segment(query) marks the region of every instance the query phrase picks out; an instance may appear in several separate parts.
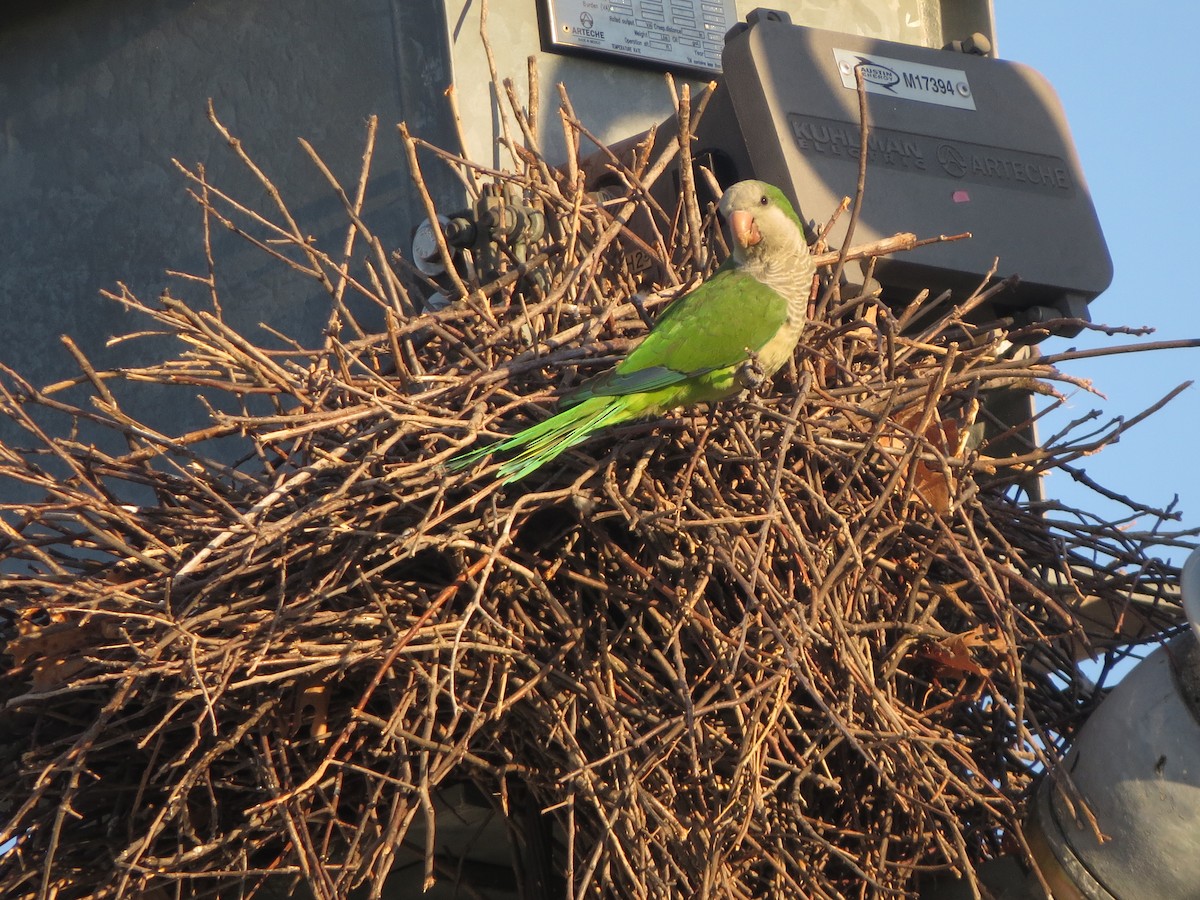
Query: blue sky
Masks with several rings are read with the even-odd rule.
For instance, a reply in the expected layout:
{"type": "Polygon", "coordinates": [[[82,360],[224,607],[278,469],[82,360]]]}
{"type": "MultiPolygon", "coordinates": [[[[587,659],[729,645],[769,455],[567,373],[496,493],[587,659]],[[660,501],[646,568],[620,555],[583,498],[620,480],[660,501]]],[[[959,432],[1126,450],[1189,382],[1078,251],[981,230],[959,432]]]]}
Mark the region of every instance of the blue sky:
{"type": "MultiPolygon", "coordinates": [[[[1157,332],[1144,341],[1200,337],[1200,295],[1192,269],[1200,262],[1200,245],[1193,234],[1196,202],[1200,197],[1200,168],[1195,159],[1200,120],[1193,91],[1198,81],[1194,53],[1172,47],[1172,36],[1193,34],[1200,30],[1200,5],[1186,0],[1146,4],[1137,9],[1107,1],[1087,4],[1025,0],[995,0],[996,30],[1000,55],[1038,69],[1057,90],[1065,108],[1114,263],[1114,283],[1091,306],[1093,321],[1111,325],[1152,326],[1157,332]]],[[[1185,527],[1200,528],[1200,383],[1110,447],[1082,463],[1088,474],[1105,486],[1155,506],[1166,506],[1177,493],[1185,527]]],[[[1108,400],[1081,392],[1072,395],[1070,410],[1058,418],[1061,423],[1097,407],[1112,415],[1134,416],[1185,380],[1200,380],[1200,348],[1079,361],[1063,367],[1071,374],[1089,378],[1108,400]]],[[[1046,482],[1047,495],[1100,514],[1109,510],[1104,501],[1057,473],[1046,482]]],[[[1085,334],[1073,339],[1046,341],[1044,350],[1113,345],[1139,339],[1085,334]]],[[[1161,554],[1180,565],[1187,554],[1177,549],[1161,554]]]]}

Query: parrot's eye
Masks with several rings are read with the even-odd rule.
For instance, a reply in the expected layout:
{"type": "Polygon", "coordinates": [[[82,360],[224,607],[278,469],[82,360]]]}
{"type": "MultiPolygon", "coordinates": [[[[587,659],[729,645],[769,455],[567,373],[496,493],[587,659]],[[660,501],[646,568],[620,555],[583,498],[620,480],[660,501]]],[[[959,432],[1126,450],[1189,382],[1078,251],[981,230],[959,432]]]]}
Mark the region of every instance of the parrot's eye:
{"type": "Polygon", "coordinates": [[[767,195],[762,195],[759,202],[761,206],[767,206],[769,202],[767,195]]]}

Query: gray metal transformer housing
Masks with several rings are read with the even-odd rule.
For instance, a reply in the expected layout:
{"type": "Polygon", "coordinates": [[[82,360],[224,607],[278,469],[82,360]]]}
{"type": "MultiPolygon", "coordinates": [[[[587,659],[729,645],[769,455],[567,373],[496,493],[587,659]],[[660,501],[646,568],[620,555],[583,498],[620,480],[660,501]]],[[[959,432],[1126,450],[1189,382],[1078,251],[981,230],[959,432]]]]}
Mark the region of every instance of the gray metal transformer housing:
{"type": "MultiPolygon", "coordinates": [[[[875,274],[887,290],[971,290],[986,277],[999,257],[995,276],[1019,275],[1020,283],[999,300],[1000,311],[1024,312],[1034,320],[1068,316],[1086,318],[1086,305],[1112,282],[1112,263],[1059,100],[1046,80],[1024,65],[982,56],[885,41],[793,25],[785,14],[760,10],[727,38],[723,59],[724,76],[699,131],[696,153],[725,168],[725,180],[753,176],[781,186],[797,202],[801,217],[815,224],[826,221],[843,197],[856,193],[860,139],[858,98],[848,60],[863,61],[869,128],[865,201],[854,238],[856,244],[910,231],[924,237],[971,232],[972,239],[927,246],[880,261],[875,274]]],[[[843,216],[830,237],[842,240],[849,217],[843,216]]]]}

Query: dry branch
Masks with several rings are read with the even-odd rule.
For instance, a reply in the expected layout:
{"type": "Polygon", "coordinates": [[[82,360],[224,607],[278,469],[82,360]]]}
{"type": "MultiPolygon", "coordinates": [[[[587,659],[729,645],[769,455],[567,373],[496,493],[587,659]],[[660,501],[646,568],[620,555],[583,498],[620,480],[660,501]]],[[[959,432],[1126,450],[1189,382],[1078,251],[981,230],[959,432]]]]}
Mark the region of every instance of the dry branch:
{"type": "MultiPolygon", "coordinates": [[[[971,873],[979,861],[1020,847],[1025,798],[1100,696],[1074,665],[1082,649],[1154,640],[1181,620],[1168,588],[1178,573],[1150,557],[1152,544],[1186,541],[1159,528],[1174,516],[1129,502],[1132,513],[1156,520],[1136,533],[1022,498],[1021,483],[1100,449],[1126,425],[1001,453],[1011,430],[986,423],[988,391],[1016,384],[1051,392],[1078,383],[1049,360],[1009,353],[1004,323],[973,323],[968,313],[998,288],[984,288],[932,321],[927,293],[895,312],[871,297],[839,299],[807,332],[796,361],[753,397],[614,431],[506,490],[483,474],[448,476],[441,464],[478,435],[506,434],[547,413],[554,387],[610,363],[645,331],[644,318],[703,275],[697,228],[718,245],[688,178],[678,208],[661,210],[650,188],[677,156],[703,106],[685,93],[681,137],[659,157],[607,163],[628,191],[614,211],[583,191],[579,160],[558,171],[504,133],[521,171],[500,174],[443,150],[468,185],[508,180],[552,225],[525,267],[511,262],[489,285],[452,284],[460,303],[420,315],[362,212],[375,140],[371,123],[359,183],[348,191],[306,146],[348,213],[344,242],[316,247],[238,140],[218,126],[279,208],[272,222],[188,171],[206,222],[236,230],[278,263],[302,270],[330,293],[331,330],[320,348],[238,334],[225,323],[211,273],[180,279],[192,296],[145,303],[123,288],[113,298],[187,349],[141,370],[97,371],[75,347],[80,377],[40,391],[9,371],[0,383],[0,412],[24,432],[28,449],[0,444],[0,474],[44,498],[2,506],[0,779],[8,786],[0,817],[0,893],[7,897],[252,896],[271,881],[302,881],[316,897],[343,897],[359,883],[377,887],[418,827],[435,834],[439,790],[469,782],[513,817],[554,820],[541,848],[571,897],[901,896],[931,871],[971,873]],[[162,435],[116,403],[121,381],[155,382],[204,399],[212,423],[188,434],[162,435]],[[1145,627],[1106,632],[1076,612],[1086,604],[1145,627]],[[662,289],[629,268],[629,247],[653,254],[662,289]],[[360,328],[354,310],[368,307],[386,321],[378,335],[360,328]],[[216,457],[213,438],[242,440],[242,458],[216,457]],[[118,435],[127,449],[88,439],[76,428],[118,435]]],[[[420,840],[424,879],[467,876],[435,854],[432,838],[420,840]]],[[[539,134],[534,99],[513,114],[530,146],[539,134]]],[[[568,147],[590,139],[564,105],[568,147]]],[[[860,252],[845,247],[822,260],[836,266],[860,252]]]]}

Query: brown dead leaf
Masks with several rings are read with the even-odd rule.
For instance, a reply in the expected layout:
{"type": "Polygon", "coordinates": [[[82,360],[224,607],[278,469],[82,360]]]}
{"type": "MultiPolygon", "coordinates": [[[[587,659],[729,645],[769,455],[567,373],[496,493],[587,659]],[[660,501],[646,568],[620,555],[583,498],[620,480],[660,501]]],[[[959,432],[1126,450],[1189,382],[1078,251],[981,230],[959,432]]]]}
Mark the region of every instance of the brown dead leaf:
{"type": "Polygon", "coordinates": [[[321,741],[329,734],[328,716],[330,697],[329,686],[323,682],[315,682],[303,687],[296,694],[293,704],[291,727],[293,733],[298,733],[306,724],[310,736],[321,741]]]}
{"type": "Polygon", "coordinates": [[[1006,646],[1005,639],[997,630],[981,625],[966,632],[949,636],[939,641],[926,644],[917,650],[917,655],[935,667],[935,677],[961,680],[971,676],[988,677],[993,669],[980,663],[978,650],[984,650],[991,654],[1004,652],[1006,646]]]}
{"type": "MultiPolygon", "coordinates": [[[[915,465],[912,483],[913,492],[919,496],[933,509],[940,514],[948,514],[950,507],[950,498],[957,488],[953,470],[947,470],[930,461],[920,460],[915,465]]],[[[928,445],[950,458],[960,457],[965,451],[964,441],[959,439],[964,427],[957,417],[943,418],[936,409],[923,435],[928,445]]],[[[913,433],[918,427],[924,412],[920,406],[911,406],[895,414],[892,419],[901,428],[913,433]]],[[[892,449],[900,449],[906,446],[908,438],[902,434],[882,434],[879,443],[883,446],[892,449]]]]}
{"type": "Polygon", "coordinates": [[[10,674],[27,674],[33,691],[39,692],[59,687],[85,668],[87,661],[84,652],[111,638],[111,629],[102,628],[95,620],[85,620],[82,614],[45,610],[39,607],[31,607],[19,612],[16,621],[18,636],[8,643],[5,651],[14,659],[10,674]]]}

